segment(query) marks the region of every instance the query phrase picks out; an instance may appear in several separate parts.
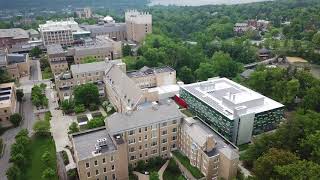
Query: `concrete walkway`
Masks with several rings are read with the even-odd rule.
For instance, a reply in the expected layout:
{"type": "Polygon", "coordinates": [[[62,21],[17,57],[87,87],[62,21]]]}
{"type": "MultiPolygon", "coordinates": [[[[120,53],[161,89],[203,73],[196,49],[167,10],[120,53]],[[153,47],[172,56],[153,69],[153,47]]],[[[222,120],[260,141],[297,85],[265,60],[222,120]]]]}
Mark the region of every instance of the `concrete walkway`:
{"type": "Polygon", "coordinates": [[[133,171],[133,174],[137,175],[139,180],[149,180],[149,175],[146,175],[136,171],[133,171]]]}
{"type": "Polygon", "coordinates": [[[163,180],[163,174],[166,169],[168,165],[170,160],[166,160],[168,161],[162,166],[158,172],[159,178],[161,180],[163,180]]]}
{"type": "Polygon", "coordinates": [[[243,174],[245,177],[252,176],[250,171],[245,168],[242,163],[241,161],[238,165],[238,166],[241,170],[243,174]]]}

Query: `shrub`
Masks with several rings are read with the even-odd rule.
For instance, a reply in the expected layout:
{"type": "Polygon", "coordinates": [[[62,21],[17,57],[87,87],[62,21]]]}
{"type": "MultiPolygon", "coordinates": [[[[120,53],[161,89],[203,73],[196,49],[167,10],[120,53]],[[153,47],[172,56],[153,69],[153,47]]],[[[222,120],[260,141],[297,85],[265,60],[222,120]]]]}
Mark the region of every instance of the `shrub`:
{"type": "Polygon", "coordinates": [[[62,150],[64,151],[61,151],[62,157],[65,165],[68,165],[69,163],[69,159],[66,151],[62,150]]]}
{"type": "Polygon", "coordinates": [[[40,120],[38,121],[34,124],[33,129],[36,135],[45,136],[46,136],[50,134],[50,122],[48,121],[40,120]]]}
{"type": "Polygon", "coordinates": [[[91,129],[104,126],[105,125],[104,118],[105,117],[97,117],[95,118],[94,118],[89,121],[88,120],[87,127],[89,129],[91,129]]]}
{"type": "Polygon", "coordinates": [[[146,169],[146,165],[144,160],[139,160],[137,163],[136,170],[140,172],[147,170],[146,169]]]}
{"type": "Polygon", "coordinates": [[[92,104],[94,103],[88,105],[90,106],[88,108],[90,111],[94,111],[99,109],[99,106],[96,104],[92,104]]]}
{"type": "Polygon", "coordinates": [[[76,180],[77,174],[77,173],[76,169],[71,169],[67,171],[68,180],[76,180]]]}
{"type": "Polygon", "coordinates": [[[18,113],[14,113],[16,114],[12,114],[10,117],[10,121],[15,127],[19,126],[19,125],[22,120],[22,116],[18,113]]]}
{"type": "Polygon", "coordinates": [[[72,134],[80,131],[77,123],[75,122],[73,122],[69,127],[69,129],[68,134],[72,134]]]}
{"type": "Polygon", "coordinates": [[[73,112],[74,112],[75,104],[74,106],[74,101],[70,99],[69,100],[65,100],[60,103],[60,106],[64,113],[69,114],[73,112]]]}
{"type": "Polygon", "coordinates": [[[85,106],[82,104],[78,104],[80,105],[76,105],[74,110],[76,114],[77,113],[80,113],[85,112],[85,106]]]}
{"type": "Polygon", "coordinates": [[[55,176],[55,172],[52,168],[48,168],[44,170],[42,174],[42,178],[45,179],[51,179],[55,176]]]}
{"type": "Polygon", "coordinates": [[[157,172],[151,172],[150,175],[149,180],[159,180],[159,176],[157,172]]]}
{"type": "Polygon", "coordinates": [[[46,164],[50,163],[50,159],[52,159],[50,157],[51,155],[49,151],[47,151],[43,153],[41,157],[41,160],[46,164]]]}
{"type": "Polygon", "coordinates": [[[16,92],[17,101],[22,102],[24,94],[22,89],[17,89],[16,92]]]}
{"type": "Polygon", "coordinates": [[[43,118],[47,121],[50,121],[52,117],[51,112],[49,111],[45,113],[45,117],[43,118]]]}

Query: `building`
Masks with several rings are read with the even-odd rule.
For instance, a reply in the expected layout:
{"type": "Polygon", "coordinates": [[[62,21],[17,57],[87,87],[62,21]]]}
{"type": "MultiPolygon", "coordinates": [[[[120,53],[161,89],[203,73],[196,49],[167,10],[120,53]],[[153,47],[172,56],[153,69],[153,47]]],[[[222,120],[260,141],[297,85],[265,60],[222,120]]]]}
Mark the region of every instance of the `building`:
{"type": "Polygon", "coordinates": [[[42,39],[45,46],[53,44],[60,44],[63,46],[69,46],[73,44],[78,40],[81,38],[90,36],[90,32],[84,30],[80,28],[77,22],[75,22],[73,18],[71,18],[65,21],[48,21],[44,24],[39,25],[39,31],[42,39]]]}
{"type": "Polygon", "coordinates": [[[76,10],[76,12],[75,12],[78,18],[81,18],[88,19],[92,17],[92,13],[91,8],[87,7],[85,8],[81,8],[76,10]]]}
{"type": "Polygon", "coordinates": [[[187,104],[189,109],[210,127],[232,142],[237,145],[248,143],[251,141],[252,135],[255,135],[275,129],[279,122],[283,119],[284,113],[284,106],[281,104],[275,101],[234,82],[225,78],[213,78],[206,81],[181,86],[180,92],[180,96],[187,104]]]}
{"type": "Polygon", "coordinates": [[[110,60],[117,59],[121,57],[122,52],[122,46],[121,42],[112,40],[106,36],[96,36],[95,38],[81,46],[76,46],[69,48],[68,49],[68,54],[74,57],[74,63],[77,64],[81,64],[84,59],[88,57],[92,57],[97,59],[98,60],[105,60],[106,58],[110,60]]]}
{"type": "Polygon", "coordinates": [[[184,120],[179,128],[178,137],[178,147],[190,160],[191,165],[197,167],[208,180],[221,178],[226,179],[231,179],[236,176],[237,172],[237,167],[239,160],[239,155],[237,150],[232,146],[226,143],[223,139],[202,123],[198,120],[189,117],[184,119],[184,120]]]}
{"type": "Polygon", "coordinates": [[[109,135],[104,126],[103,128],[100,128],[79,133],[72,135],[72,141],[74,152],[75,161],[77,166],[78,175],[80,180],[94,179],[109,180],[128,180],[129,178],[128,170],[127,149],[126,145],[123,140],[109,135]]]}
{"type": "Polygon", "coordinates": [[[152,15],[146,12],[139,12],[135,10],[130,10],[132,11],[127,11],[125,14],[125,19],[127,30],[127,39],[130,40],[134,41],[139,42],[143,41],[147,34],[151,34],[152,32],[152,15]]]}
{"type": "Polygon", "coordinates": [[[114,106],[118,112],[125,112],[142,108],[146,106],[150,106],[154,101],[161,101],[174,96],[179,92],[179,87],[176,82],[176,71],[169,67],[150,68],[146,67],[136,71],[125,72],[125,70],[115,66],[109,69],[106,73],[105,81],[106,89],[107,94],[110,101],[114,106]]]}
{"type": "Polygon", "coordinates": [[[81,28],[85,30],[90,32],[92,38],[94,38],[97,36],[106,36],[106,35],[110,38],[116,41],[123,41],[127,39],[127,31],[126,24],[124,23],[100,23],[102,24],[92,25],[81,25],[81,28]]]}
{"type": "Polygon", "coordinates": [[[220,177],[227,179],[232,179],[236,175],[239,156],[237,150],[227,144],[205,126],[198,121],[184,118],[177,105],[169,101],[155,105],[151,107],[142,109],[128,113],[116,113],[108,117],[105,122],[107,127],[72,135],[72,143],[74,148],[75,158],[79,174],[80,180],[93,179],[105,179],[104,175],[109,179],[119,179],[128,178],[128,165],[136,166],[139,160],[148,161],[150,158],[161,157],[166,159],[171,157],[171,152],[181,150],[191,161],[191,165],[198,167],[207,179],[214,179],[220,177]]]}
{"type": "Polygon", "coordinates": [[[24,77],[30,75],[30,65],[29,58],[28,54],[15,54],[3,53],[5,54],[0,54],[0,67],[1,67],[6,70],[11,77],[12,78],[17,80],[22,77],[24,77]]]}
{"type": "Polygon", "coordinates": [[[271,51],[265,48],[263,48],[258,51],[258,55],[261,60],[266,60],[271,58],[272,56],[272,55],[271,51]]]}
{"type": "Polygon", "coordinates": [[[35,41],[40,39],[40,34],[37,30],[33,29],[28,29],[27,32],[29,35],[31,41],[35,41]]]}
{"type": "Polygon", "coordinates": [[[72,95],[72,91],[75,86],[78,85],[89,83],[93,83],[97,85],[101,96],[105,96],[105,86],[103,81],[105,76],[105,71],[110,68],[111,64],[116,64],[119,66],[123,66],[121,60],[113,60],[109,61],[101,61],[92,63],[72,65],[71,64],[70,71],[66,72],[60,74],[55,77],[56,86],[60,100],[64,100],[69,99],[72,95]]]}
{"type": "Polygon", "coordinates": [[[68,63],[66,59],[66,55],[67,53],[62,47],[60,44],[53,44],[47,46],[47,51],[48,59],[52,73],[56,75],[66,71],[69,69],[68,63]]]}
{"type": "Polygon", "coordinates": [[[14,46],[27,43],[29,40],[29,36],[28,32],[20,28],[14,28],[10,29],[0,29],[0,49],[12,48],[14,46]]]}
{"type": "Polygon", "coordinates": [[[0,123],[1,127],[7,127],[12,125],[10,121],[10,116],[16,112],[16,91],[14,83],[13,82],[11,83],[0,84],[0,123]]]}
{"type": "Polygon", "coordinates": [[[288,63],[289,67],[294,68],[300,70],[310,70],[311,68],[311,67],[310,63],[306,60],[300,57],[287,57],[286,56],[285,61],[288,63]]]}

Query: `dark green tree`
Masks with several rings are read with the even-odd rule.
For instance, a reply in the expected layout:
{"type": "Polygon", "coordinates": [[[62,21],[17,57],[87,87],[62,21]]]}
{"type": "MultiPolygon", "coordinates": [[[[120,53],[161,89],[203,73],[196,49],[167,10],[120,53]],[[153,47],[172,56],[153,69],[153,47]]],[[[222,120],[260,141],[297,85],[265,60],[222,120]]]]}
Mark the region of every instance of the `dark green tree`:
{"type": "Polygon", "coordinates": [[[88,84],[83,84],[76,87],[75,86],[74,93],[74,100],[76,105],[82,104],[86,107],[89,107],[90,104],[99,104],[100,100],[99,99],[99,91],[97,86],[91,83],[86,83],[88,84]]]}
{"type": "Polygon", "coordinates": [[[12,124],[17,127],[17,125],[18,127],[20,123],[22,120],[22,116],[18,113],[14,113],[16,114],[12,114],[10,117],[10,119],[9,119],[12,124]]]}

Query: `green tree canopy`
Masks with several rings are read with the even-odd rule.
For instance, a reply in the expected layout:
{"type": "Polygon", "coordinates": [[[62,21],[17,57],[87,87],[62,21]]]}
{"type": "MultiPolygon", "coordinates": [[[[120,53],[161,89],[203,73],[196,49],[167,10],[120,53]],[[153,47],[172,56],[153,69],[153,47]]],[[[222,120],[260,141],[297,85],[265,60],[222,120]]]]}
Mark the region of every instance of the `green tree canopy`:
{"type": "Polygon", "coordinates": [[[19,126],[19,125],[22,120],[22,116],[18,113],[15,113],[11,115],[10,118],[10,122],[15,126],[19,126]]]}
{"type": "Polygon", "coordinates": [[[83,84],[75,87],[74,92],[74,100],[76,105],[82,104],[86,107],[89,107],[90,104],[98,104],[100,103],[99,96],[99,91],[97,86],[91,83],[86,83],[88,84],[83,84]]]}

